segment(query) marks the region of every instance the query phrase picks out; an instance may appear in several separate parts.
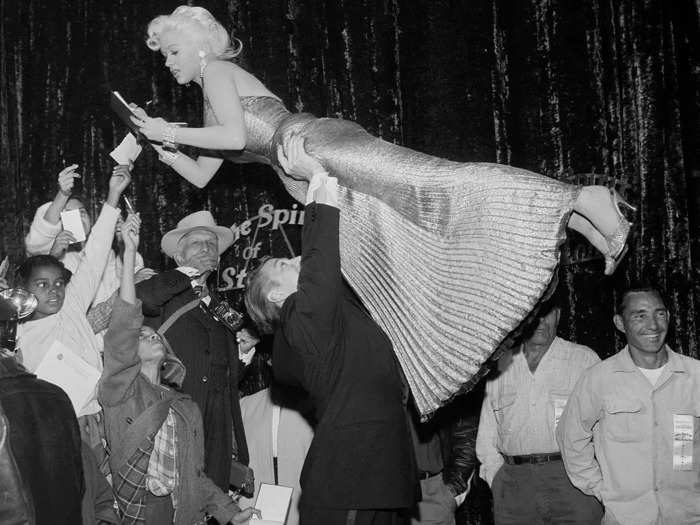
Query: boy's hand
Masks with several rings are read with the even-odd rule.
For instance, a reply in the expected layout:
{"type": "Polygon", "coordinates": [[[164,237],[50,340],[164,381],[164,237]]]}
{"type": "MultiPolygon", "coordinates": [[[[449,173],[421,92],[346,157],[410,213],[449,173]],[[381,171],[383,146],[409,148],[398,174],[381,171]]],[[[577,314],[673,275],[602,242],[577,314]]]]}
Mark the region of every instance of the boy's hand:
{"type": "Polygon", "coordinates": [[[107,200],[107,203],[116,208],[118,207],[119,199],[123,191],[124,191],[131,181],[131,165],[118,165],[113,168],[112,175],[109,181],[109,192],[107,200]]]}
{"type": "Polygon", "coordinates": [[[75,177],[80,178],[80,174],[79,174],[74,171],[78,168],[78,164],[72,164],[61,171],[58,176],[58,181],[59,189],[60,193],[66,197],[69,197],[72,193],[75,177]]]}
{"type": "Polygon", "coordinates": [[[67,230],[62,230],[56,237],[52,246],[50,250],[49,254],[55,257],[60,260],[63,256],[70,245],[77,242],[75,238],[71,232],[67,230]]]}
{"type": "Polygon", "coordinates": [[[138,214],[129,214],[126,220],[122,226],[122,236],[125,248],[125,252],[134,253],[136,252],[139,244],[141,220],[138,214]]]}

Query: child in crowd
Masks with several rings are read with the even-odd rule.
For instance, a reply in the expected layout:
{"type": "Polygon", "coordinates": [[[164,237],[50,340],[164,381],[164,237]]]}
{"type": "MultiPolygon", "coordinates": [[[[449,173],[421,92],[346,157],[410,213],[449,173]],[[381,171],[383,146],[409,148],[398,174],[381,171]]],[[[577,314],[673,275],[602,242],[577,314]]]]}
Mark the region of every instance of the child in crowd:
{"type": "Polygon", "coordinates": [[[256,511],[250,508],[243,511],[204,474],[204,445],[201,413],[190,397],[164,386],[161,382],[181,384],[185,370],[179,360],[167,350],[159,334],[149,327],[143,325],[142,302],[136,299],[133,268],[139,239],[140,218],[130,214],[123,226],[124,268],[108,331],[105,335],[104,368],[99,388],[99,400],[104,410],[106,434],[110,449],[109,461],[120,517],[125,524],[144,522],[152,525],[204,523],[205,514],[211,515],[220,523],[246,524],[256,511]]]}
{"type": "MultiPolygon", "coordinates": [[[[131,180],[129,166],[116,166],[109,181],[108,197],[87,241],[80,261],[73,275],[56,257],[49,255],[39,255],[27,258],[17,270],[18,284],[37,296],[38,304],[35,312],[17,328],[17,345],[24,365],[31,373],[35,371],[54,344],[60,343],[70,349],[98,372],[102,370],[101,341],[94,333],[86,317],[86,313],[94,299],[111,252],[111,245],[120,212],[118,208],[119,199],[131,180]]],[[[104,469],[106,465],[100,409],[97,400],[95,395],[76,412],[80,423],[81,436],[96,454],[99,463],[104,469]]]]}
{"type": "MultiPolygon", "coordinates": [[[[80,176],[76,171],[78,164],[72,164],[61,171],[58,176],[58,191],[53,201],[44,204],[37,209],[29,231],[25,238],[25,248],[28,256],[41,255],[51,255],[58,259],[70,272],[75,272],[79,264],[85,257],[85,249],[75,250],[76,240],[73,232],[63,229],[60,215],[62,211],[80,210],[81,220],[86,236],[90,236],[92,229],[92,220],[87,211],[84,199],[73,194],[74,180],[80,176]]],[[[118,289],[122,268],[122,262],[114,250],[109,250],[107,261],[93,303],[97,304],[104,301],[118,289]]],[[[137,254],[135,269],[138,273],[144,266],[141,256],[137,254]]],[[[117,224],[117,238],[119,234],[121,218],[117,224]]]]}

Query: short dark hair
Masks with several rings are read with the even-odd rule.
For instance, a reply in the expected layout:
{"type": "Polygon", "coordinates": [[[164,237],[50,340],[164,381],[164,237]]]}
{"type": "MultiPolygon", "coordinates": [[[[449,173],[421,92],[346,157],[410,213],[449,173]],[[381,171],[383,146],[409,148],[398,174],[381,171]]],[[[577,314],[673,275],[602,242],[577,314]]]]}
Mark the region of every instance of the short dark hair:
{"type": "Polygon", "coordinates": [[[246,275],[244,302],[249,316],[258,329],[263,334],[268,334],[273,333],[275,328],[279,321],[279,313],[280,307],[267,299],[267,294],[271,286],[277,283],[273,279],[265,278],[262,270],[266,263],[273,259],[269,256],[265,256],[260,259],[258,265],[246,275]]]}
{"type": "Polygon", "coordinates": [[[616,305],[615,312],[618,315],[622,315],[626,306],[627,300],[630,295],[636,293],[654,293],[658,295],[665,307],[668,308],[666,300],[663,294],[658,287],[650,284],[636,284],[624,290],[620,295],[616,305]]]}
{"type": "Polygon", "coordinates": [[[36,255],[26,259],[18,268],[15,273],[16,281],[18,285],[26,288],[29,284],[34,271],[38,268],[43,267],[53,267],[62,272],[64,280],[68,283],[72,276],[72,272],[65,267],[64,264],[55,257],[51,255],[36,255]]]}

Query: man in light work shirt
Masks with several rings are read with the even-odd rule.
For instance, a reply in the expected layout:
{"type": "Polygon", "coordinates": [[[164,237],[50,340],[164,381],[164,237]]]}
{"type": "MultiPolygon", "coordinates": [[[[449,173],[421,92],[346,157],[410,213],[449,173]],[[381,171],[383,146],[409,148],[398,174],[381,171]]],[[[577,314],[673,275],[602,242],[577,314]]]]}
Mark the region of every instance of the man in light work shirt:
{"type": "Polygon", "coordinates": [[[572,390],[584,370],[600,361],[596,354],[589,348],[566,341],[556,336],[560,310],[558,306],[551,304],[544,306],[533,331],[518,351],[506,354],[499,362],[499,376],[487,382],[476,442],[476,454],[481,463],[480,476],[492,487],[495,525],[512,524],[556,523],[585,524],[600,523],[602,508],[596,499],[583,493],[572,485],[567,477],[555,437],[556,424],[572,390]]]}
{"type": "Polygon", "coordinates": [[[614,320],[616,328],[625,334],[628,344],[620,352],[588,370],[577,385],[562,416],[557,433],[567,471],[573,483],[583,491],[599,498],[605,506],[604,524],[655,525],[700,524],[700,440],[698,435],[700,410],[700,361],[673,352],[665,343],[670,316],[660,293],[654,288],[636,288],[623,293],[614,320]]]}

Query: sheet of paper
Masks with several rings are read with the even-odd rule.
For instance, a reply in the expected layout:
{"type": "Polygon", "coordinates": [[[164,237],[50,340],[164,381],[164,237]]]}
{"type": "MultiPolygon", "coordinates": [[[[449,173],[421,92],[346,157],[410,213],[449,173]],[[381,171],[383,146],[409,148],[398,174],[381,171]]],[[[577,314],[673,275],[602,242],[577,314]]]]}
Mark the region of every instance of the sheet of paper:
{"type": "Polygon", "coordinates": [[[40,378],[56,385],[63,389],[70,399],[76,414],[79,415],[83,407],[93,398],[101,372],[85,361],[72,350],[59,341],[55,341],[36,369],[35,374],[40,378]]]}
{"type": "Polygon", "coordinates": [[[81,218],[80,209],[75,209],[73,210],[61,212],[61,220],[63,225],[63,229],[71,232],[77,242],[82,242],[86,240],[86,235],[81,218]]]}
{"type": "Polygon", "coordinates": [[[260,487],[254,507],[260,511],[262,516],[262,520],[257,520],[255,525],[265,525],[269,524],[282,525],[285,523],[292,496],[293,488],[284,486],[263,483],[260,487]]]}
{"type": "Polygon", "coordinates": [[[130,162],[134,162],[142,151],[142,147],[137,142],[136,138],[132,133],[128,133],[121,142],[109,155],[119,164],[127,166],[130,162]]]}

